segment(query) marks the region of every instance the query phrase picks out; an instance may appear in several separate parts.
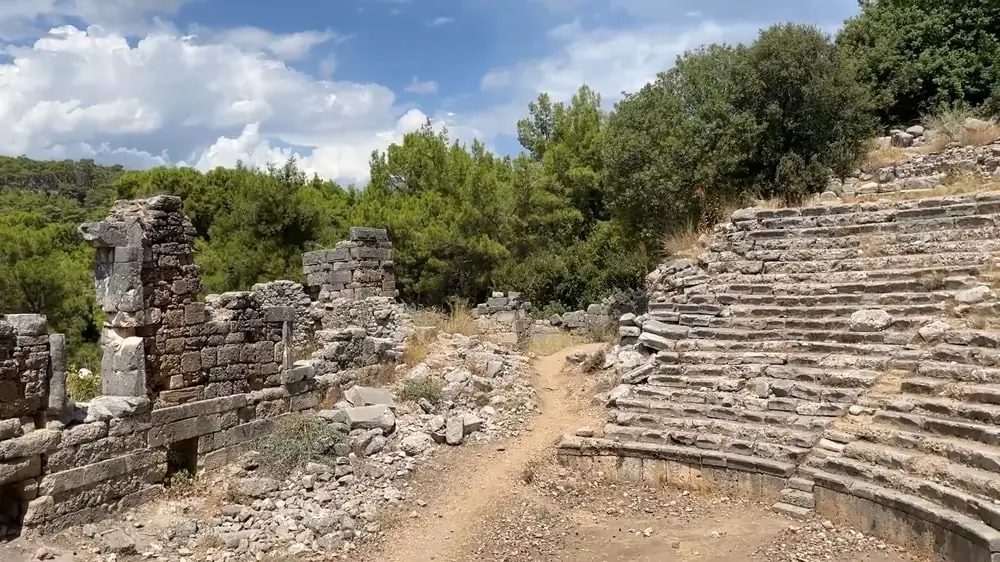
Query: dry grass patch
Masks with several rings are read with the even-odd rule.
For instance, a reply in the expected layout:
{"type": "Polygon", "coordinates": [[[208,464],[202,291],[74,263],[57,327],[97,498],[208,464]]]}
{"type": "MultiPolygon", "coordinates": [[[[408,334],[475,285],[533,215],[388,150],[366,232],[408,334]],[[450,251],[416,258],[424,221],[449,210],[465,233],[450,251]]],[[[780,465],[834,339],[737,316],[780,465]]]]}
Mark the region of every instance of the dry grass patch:
{"type": "Polygon", "coordinates": [[[380,364],[368,366],[362,368],[357,379],[357,384],[364,386],[371,386],[375,387],[386,386],[395,382],[397,377],[396,372],[397,363],[380,363],[380,364]]]}
{"type": "Polygon", "coordinates": [[[424,361],[428,356],[430,344],[437,340],[438,328],[432,327],[417,327],[415,331],[405,340],[404,344],[403,361],[407,366],[412,367],[424,361]]]}
{"type": "Polygon", "coordinates": [[[470,336],[479,334],[478,324],[467,301],[459,299],[453,299],[447,312],[434,308],[421,309],[414,312],[411,316],[415,325],[419,327],[434,328],[442,332],[470,336]]]}
{"type": "Polygon", "coordinates": [[[891,147],[876,147],[869,151],[864,162],[865,168],[870,170],[904,162],[918,155],[925,154],[928,152],[920,149],[924,147],[915,148],[891,147]]]}
{"type": "Polygon", "coordinates": [[[665,235],[661,243],[663,254],[668,257],[696,259],[702,253],[702,249],[699,243],[700,238],[709,233],[709,228],[700,229],[696,225],[690,224],[688,226],[679,231],[665,235]]]}
{"type": "Polygon", "coordinates": [[[581,339],[566,332],[560,332],[537,334],[533,334],[528,342],[527,349],[528,352],[539,356],[545,356],[550,355],[579,343],[581,339]]]}

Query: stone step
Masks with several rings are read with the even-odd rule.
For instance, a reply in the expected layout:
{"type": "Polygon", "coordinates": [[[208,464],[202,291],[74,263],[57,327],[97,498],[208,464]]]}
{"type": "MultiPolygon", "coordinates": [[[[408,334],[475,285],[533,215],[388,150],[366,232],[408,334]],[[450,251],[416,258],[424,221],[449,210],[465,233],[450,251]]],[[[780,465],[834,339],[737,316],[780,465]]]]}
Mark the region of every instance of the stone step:
{"type": "MultiPolygon", "coordinates": [[[[839,355],[854,354],[859,356],[884,357],[900,352],[899,344],[861,343],[846,343],[837,341],[807,340],[796,340],[792,339],[761,341],[719,338],[713,339],[680,339],[675,341],[670,352],[686,353],[697,352],[715,352],[736,353],[741,352],[760,353],[821,354],[839,355]]],[[[744,333],[740,331],[737,335],[744,333]]]]}
{"type": "Polygon", "coordinates": [[[650,397],[645,398],[630,391],[628,395],[616,399],[617,406],[623,410],[643,412],[660,413],[673,415],[679,406],[685,411],[701,414],[703,410],[711,410],[712,414],[703,414],[709,417],[717,417],[723,419],[731,419],[735,415],[725,410],[744,409],[759,411],[775,411],[791,413],[806,417],[835,418],[843,415],[852,404],[846,403],[827,403],[784,397],[776,397],[764,399],[727,393],[705,393],[706,402],[679,402],[669,399],[657,399],[650,397]]]}
{"type": "Polygon", "coordinates": [[[806,520],[812,517],[813,513],[813,510],[809,508],[805,508],[781,502],[776,502],[771,509],[778,513],[797,520],[806,520]]]}
{"type": "MultiPolygon", "coordinates": [[[[748,240],[742,234],[731,234],[717,241],[718,251],[731,251],[748,259],[759,259],[765,256],[770,256],[769,252],[810,251],[869,247],[873,249],[920,244],[934,244],[979,241],[984,240],[997,239],[997,228],[993,226],[978,227],[978,226],[939,230],[930,232],[874,232],[836,237],[818,237],[801,235],[792,237],[748,240]]],[[[705,259],[712,259],[711,255],[705,259]]]]}
{"type": "Polygon", "coordinates": [[[836,418],[800,415],[793,412],[774,410],[754,409],[738,406],[722,406],[709,404],[679,403],[622,397],[615,399],[611,405],[619,411],[629,413],[653,414],[666,417],[700,419],[715,419],[734,422],[763,423],[782,425],[798,431],[824,431],[836,418]]]}
{"type": "MultiPolygon", "coordinates": [[[[829,256],[821,254],[810,260],[796,261],[794,252],[789,252],[775,260],[752,260],[748,259],[723,261],[706,264],[706,271],[713,276],[727,273],[752,274],[805,274],[851,272],[862,272],[884,270],[946,267],[958,267],[972,265],[993,264],[998,257],[988,250],[969,252],[967,244],[965,251],[948,253],[890,254],[886,253],[880,248],[872,248],[867,251],[878,251],[881,257],[864,257],[854,256],[846,259],[837,251],[829,256]]],[[[864,249],[854,249],[853,252],[864,252],[864,249]]]]}
{"type": "Polygon", "coordinates": [[[718,451],[723,453],[762,458],[781,462],[796,463],[810,452],[808,448],[795,447],[778,443],[756,440],[747,440],[706,431],[697,433],[608,424],[602,429],[605,437],[625,442],[640,443],[674,446],[686,446],[708,451],[718,451]]]}
{"type": "Polygon", "coordinates": [[[718,282],[711,285],[705,292],[786,296],[815,296],[827,294],[848,294],[852,293],[865,294],[918,292],[923,291],[958,291],[974,287],[980,283],[972,277],[944,277],[928,276],[925,278],[907,277],[895,280],[871,281],[859,280],[855,282],[826,283],[797,281],[787,282],[780,282],[773,280],[756,279],[746,282],[718,282]]]}
{"type": "MultiPolygon", "coordinates": [[[[661,386],[701,388],[730,391],[737,391],[747,386],[739,383],[751,379],[794,381],[798,383],[809,383],[821,386],[832,391],[847,388],[868,388],[881,373],[873,371],[850,369],[841,369],[833,367],[817,368],[784,365],[743,363],[738,365],[705,363],[681,363],[679,364],[658,364],[649,373],[646,379],[647,384],[661,386]]],[[[632,382],[641,382],[633,379],[632,382]]]]}
{"type": "MultiPolygon", "coordinates": [[[[896,305],[932,305],[952,301],[953,293],[945,291],[924,292],[823,294],[819,295],[793,295],[714,293],[692,293],[683,296],[692,304],[743,305],[757,307],[765,307],[769,306],[802,309],[844,306],[850,308],[864,307],[881,308],[896,305]]],[[[662,310],[670,312],[677,304],[670,302],[650,302],[649,307],[650,312],[662,310]]]]}
{"type": "MultiPolygon", "coordinates": [[[[849,457],[828,458],[823,468],[826,473],[843,475],[855,480],[896,490],[925,500],[977,519],[993,526],[1000,524],[1000,505],[994,504],[992,498],[996,497],[997,475],[985,475],[989,480],[985,489],[990,490],[985,494],[972,492],[952,482],[943,479],[941,475],[926,476],[849,457]]],[[[818,485],[822,485],[825,478],[822,473],[815,475],[818,485]]]]}
{"type": "Polygon", "coordinates": [[[894,220],[900,215],[909,211],[887,211],[880,215],[858,215],[843,217],[847,219],[840,224],[828,226],[809,224],[807,220],[799,220],[787,218],[760,221],[756,230],[736,230],[729,236],[736,238],[745,233],[745,239],[755,241],[794,238],[843,238],[869,234],[902,233],[908,234],[957,229],[990,228],[994,226],[998,204],[992,201],[988,206],[989,213],[976,213],[976,210],[963,207],[962,211],[972,211],[971,213],[948,216],[914,217],[914,220],[894,220]]]}
{"type": "Polygon", "coordinates": [[[990,472],[1000,472],[1000,447],[988,445],[971,440],[940,436],[921,432],[908,431],[892,426],[875,423],[862,425],[857,431],[858,439],[863,441],[927,455],[937,455],[945,458],[951,462],[990,472]]]}
{"type": "Polygon", "coordinates": [[[807,353],[751,352],[736,350],[732,352],[722,351],[687,351],[683,352],[663,351],[656,354],[656,364],[661,365],[671,365],[730,366],[747,364],[769,366],[784,366],[799,368],[794,375],[775,378],[793,378],[815,382],[821,382],[824,373],[839,372],[843,370],[858,371],[874,371],[861,373],[865,376],[874,375],[889,368],[894,361],[890,356],[856,355],[848,353],[807,353]]]}
{"type": "Polygon", "coordinates": [[[1000,490],[1000,474],[953,462],[942,456],[904,449],[863,441],[856,441],[846,445],[841,457],[833,457],[826,459],[827,466],[837,463],[841,458],[859,461],[904,473],[910,476],[931,479],[939,483],[976,495],[981,495],[995,498],[1000,490]]]}
{"type": "Polygon", "coordinates": [[[742,231],[757,228],[789,228],[843,226],[862,224],[876,224],[886,222],[903,223],[940,218],[996,214],[1000,205],[993,195],[988,193],[981,198],[966,196],[957,196],[941,198],[930,198],[918,201],[881,201],[796,209],[781,209],[771,210],[759,209],[742,211],[734,217],[733,224],[742,231]]]}
{"type": "MultiPolygon", "coordinates": [[[[712,387],[696,386],[681,386],[679,377],[672,377],[668,375],[651,375],[646,384],[631,384],[629,396],[690,403],[726,404],[732,401],[754,404],[762,404],[776,398],[784,399],[781,406],[787,411],[798,406],[799,402],[815,402],[850,406],[856,403],[864,388],[832,388],[812,383],[762,377],[747,380],[718,377],[712,387]],[[795,405],[784,403],[788,400],[795,400],[795,405]]],[[[772,409],[768,403],[768,409],[772,409]]]]}
{"type": "Polygon", "coordinates": [[[851,489],[863,490],[865,496],[884,505],[889,505],[927,521],[946,521],[972,536],[979,535],[981,541],[987,541],[997,533],[994,529],[1000,528],[1000,506],[994,505],[990,499],[975,496],[926,479],[907,476],[895,471],[855,462],[848,459],[835,459],[838,463],[814,474],[817,486],[830,489],[843,491],[851,489]]]}
{"type": "MultiPolygon", "coordinates": [[[[902,345],[910,342],[913,336],[908,334],[896,332],[848,332],[833,330],[756,330],[733,328],[696,327],[689,330],[686,334],[687,338],[692,339],[732,340],[737,339],[752,341],[775,341],[784,340],[822,342],[832,342],[858,344],[864,343],[877,344],[902,345]]],[[[678,338],[674,343],[674,350],[679,345],[675,342],[686,338],[678,338]]]]}
{"type": "Polygon", "coordinates": [[[994,268],[992,264],[965,264],[967,265],[883,269],[806,273],[724,273],[713,276],[705,288],[711,292],[718,292],[717,288],[744,283],[754,285],[774,284],[779,286],[807,284],[810,291],[833,292],[826,289],[832,287],[843,293],[840,287],[861,284],[866,288],[875,284],[901,287],[893,290],[912,291],[940,290],[947,287],[946,280],[952,278],[974,277],[990,273],[994,268]]]}
{"type": "Polygon", "coordinates": [[[888,396],[866,396],[857,400],[860,406],[881,410],[923,414],[960,421],[994,424],[1000,423],[1000,406],[989,404],[972,403],[939,396],[929,396],[914,394],[900,394],[888,396]]]}
{"type": "MultiPolygon", "coordinates": [[[[771,250],[758,249],[738,241],[721,240],[717,249],[702,255],[703,264],[709,272],[717,264],[734,264],[742,262],[752,263],[763,262],[773,267],[780,263],[790,264],[836,262],[856,260],[885,260],[928,257],[933,260],[943,259],[947,261],[961,260],[966,258],[948,257],[957,254],[970,255],[969,231],[956,231],[960,240],[951,240],[946,236],[948,230],[929,234],[920,234],[918,239],[910,239],[915,235],[903,235],[891,234],[854,237],[851,244],[840,243],[835,247],[811,247],[771,250]]],[[[1000,240],[981,236],[973,256],[994,255],[1000,251],[1000,240]]],[[[759,266],[734,265],[721,271],[755,271],[759,266]]],[[[978,262],[983,260],[974,258],[969,262],[978,262]]],[[[817,242],[830,242],[818,238],[817,242]]],[[[883,269],[883,265],[873,269],[883,269]]]]}
{"type": "MultiPolygon", "coordinates": [[[[734,315],[728,318],[717,318],[710,320],[707,327],[719,327],[744,328],[758,330],[802,330],[825,331],[845,331],[850,329],[850,316],[838,319],[826,318],[742,318],[734,315]]],[[[928,316],[895,317],[886,329],[891,330],[904,331],[918,328],[938,317],[938,315],[928,316]]]]}
{"type": "Polygon", "coordinates": [[[811,509],[815,507],[815,500],[812,492],[802,491],[790,487],[782,490],[779,497],[779,502],[804,508],[811,509]]]}
{"type": "MultiPolygon", "coordinates": [[[[1000,384],[981,384],[951,381],[941,378],[914,377],[902,379],[900,391],[904,393],[933,396],[938,395],[967,402],[996,405],[1000,405],[1000,384]]],[[[1000,381],[1000,369],[988,368],[979,368],[980,373],[987,370],[989,374],[983,373],[981,380],[986,379],[1000,381]]],[[[921,374],[925,374],[923,364],[920,368],[921,374]]],[[[947,371],[937,371],[945,375],[947,371]]],[[[965,380],[960,378],[959,381],[965,380]]]]}
{"type": "MultiPolygon", "coordinates": [[[[744,304],[736,304],[729,307],[729,313],[732,317],[773,319],[786,318],[806,318],[818,321],[833,319],[841,320],[849,317],[861,307],[857,305],[837,306],[779,306],[744,304]]],[[[876,307],[884,310],[894,318],[921,318],[940,315],[944,309],[945,301],[934,303],[927,303],[892,305],[883,305],[876,307]]]]}
{"type": "Polygon", "coordinates": [[[592,455],[612,455],[624,458],[646,458],[671,461],[697,466],[701,464],[717,467],[725,467],[731,470],[762,474],[787,479],[795,473],[795,464],[756,457],[732,454],[717,451],[703,450],[693,447],[666,445],[661,444],[617,441],[598,437],[589,438],[574,436],[564,436],[558,445],[559,454],[569,456],[592,455]]]}
{"type": "Polygon", "coordinates": [[[801,430],[786,426],[748,421],[732,421],[704,418],[682,418],[644,413],[619,412],[611,413],[610,419],[613,424],[618,426],[659,430],[685,434],[710,433],[750,441],[765,441],[805,449],[813,447],[820,437],[819,429],[801,430]]]}
{"type": "Polygon", "coordinates": [[[810,479],[799,477],[794,477],[788,480],[788,485],[790,488],[811,494],[814,488],[814,482],[810,477],[810,479]]]}
{"type": "Polygon", "coordinates": [[[918,432],[934,436],[967,440],[993,446],[1000,445],[1000,428],[990,423],[980,423],[950,419],[937,416],[915,413],[882,410],[875,413],[873,417],[874,422],[882,425],[901,429],[905,431],[918,432]]]}

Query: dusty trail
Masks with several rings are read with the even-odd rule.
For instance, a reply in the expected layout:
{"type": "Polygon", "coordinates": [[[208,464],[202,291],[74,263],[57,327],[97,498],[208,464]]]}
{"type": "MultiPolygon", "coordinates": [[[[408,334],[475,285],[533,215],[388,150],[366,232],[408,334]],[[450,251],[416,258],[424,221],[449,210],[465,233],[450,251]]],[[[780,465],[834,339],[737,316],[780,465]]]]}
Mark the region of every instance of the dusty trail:
{"type": "Polygon", "coordinates": [[[474,533],[475,523],[487,515],[489,508],[510,497],[512,491],[523,485],[520,479],[525,466],[554,446],[559,437],[591,421],[576,399],[570,396],[566,389],[579,383],[563,372],[567,356],[577,351],[594,352],[603,344],[583,344],[563,350],[552,355],[538,358],[534,362],[539,413],[533,421],[531,432],[504,444],[504,450],[477,451],[473,449],[460,451],[461,462],[454,462],[447,479],[453,484],[442,490],[433,498],[428,498],[428,508],[440,516],[408,521],[397,529],[392,530],[383,542],[384,550],[369,559],[387,562],[456,562],[469,560],[468,552],[479,545],[474,533]]]}

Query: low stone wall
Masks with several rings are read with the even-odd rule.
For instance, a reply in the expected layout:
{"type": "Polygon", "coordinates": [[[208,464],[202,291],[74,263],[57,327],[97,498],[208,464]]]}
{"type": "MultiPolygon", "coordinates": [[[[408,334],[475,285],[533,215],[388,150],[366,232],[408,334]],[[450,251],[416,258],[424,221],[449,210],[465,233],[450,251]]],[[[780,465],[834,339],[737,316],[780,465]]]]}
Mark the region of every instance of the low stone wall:
{"type": "Polygon", "coordinates": [[[568,332],[574,335],[590,337],[606,333],[612,328],[612,322],[607,306],[603,304],[591,304],[584,310],[568,312],[561,315],[556,314],[548,319],[539,321],[535,324],[541,324],[541,329],[545,331],[546,325],[557,330],[568,332]]]}
{"type": "MultiPolygon", "coordinates": [[[[172,472],[210,470],[228,463],[246,450],[246,443],[265,435],[281,416],[317,407],[330,387],[351,378],[344,371],[400,358],[406,314],[390,297],[361,298],[368,293],[394,293],[386,231],[352,228],[352,241],[312,254],[333,257],[321,263],[331,272],[346,271],[352,275],[351,287],[340,288],[326,278],[316,292],[323,300],[312,300],[305,286],[288,281],[260,284],[251,290],[197,298],[202,285],[193,258],[193,227],[181,211],[180,198],[163,196],[116,203],[106,220],[81,226],[81,233],[96,249],[95,279],[98,302],[108,316],[103,330],[102,395],[84,404],[65,400],[65,342],[60,334],[47,334],[44,316],[10,315],[0,329],[0,535],[25,529],[44,532],[99,519],[112,512],[142,503],[157,494],[172,472]]],[[[317,275],[304,258],[308,275],[317,275]]]]}
{"type": "Polygon", "coordinates": [[[49,334],[45,316],[30,314],[11,314],[0,321],[0,419],[19,419],[27,422],[50,410],[58,411],[64,405],[65,363],[65,337],[61,334],[49,334]]]}
{"type": "Polygon", "coordinates": [[[496,292],[484,303],[479,304],[472,312],[475,317],[480,332],[500,344],[514,346],[525,346],[530,338],[532,325],[530,318],[531,302],[522,302],[520,293],[511,291],[505,294],[501,292],[496,292]]]}
{"type": "Polygon", "coordinates": [[[901,191],[930,189],[939,185],[948,174],[977,173],[986,176],[1000,176],[1000,139],[992,143],[984,146],[962,146],[948,148],[939,153],[915,156],[905,161],[888,165],[869,172],[859,171],[848,178],[831,180],[828,189],[832,193],[862,196],[896,192],[901,191]]]}

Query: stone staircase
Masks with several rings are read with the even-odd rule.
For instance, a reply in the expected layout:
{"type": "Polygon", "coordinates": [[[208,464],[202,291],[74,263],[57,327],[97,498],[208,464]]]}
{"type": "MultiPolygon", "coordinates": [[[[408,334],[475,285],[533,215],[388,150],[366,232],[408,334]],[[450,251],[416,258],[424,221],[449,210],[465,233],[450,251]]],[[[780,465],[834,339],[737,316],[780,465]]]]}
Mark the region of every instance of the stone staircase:
{"type": "Polygon", "coordinates": [[[989,324],[1000,308],[992,288],[1000,245],[1000,192],[906,201],[860,203],[797,209],[747,209],[736,213],[730,223],[718,226],[698,260],[678,260],[662,266],[646,280],[652,292],[648,314],[634,320],[640,331],[634,348],[646,359],[625,361],[626,371],[609,398],[610,416],[600,437],[566,437],[559,447],[563,459],[606,456],[643,459],[647,479],[661,460],[699,469],[765,475],[781,485],[770,492],[776,511],[807,518],[812,511],[903,542],[903,525],[955,560],[992,560],[982,555],[1000,551],[1000,327],[989,324]],[[890,525],[875,506],[908,516],[907,524],[890,525]],[[930,533],[928,525],[951,532],[930,533]]]}

